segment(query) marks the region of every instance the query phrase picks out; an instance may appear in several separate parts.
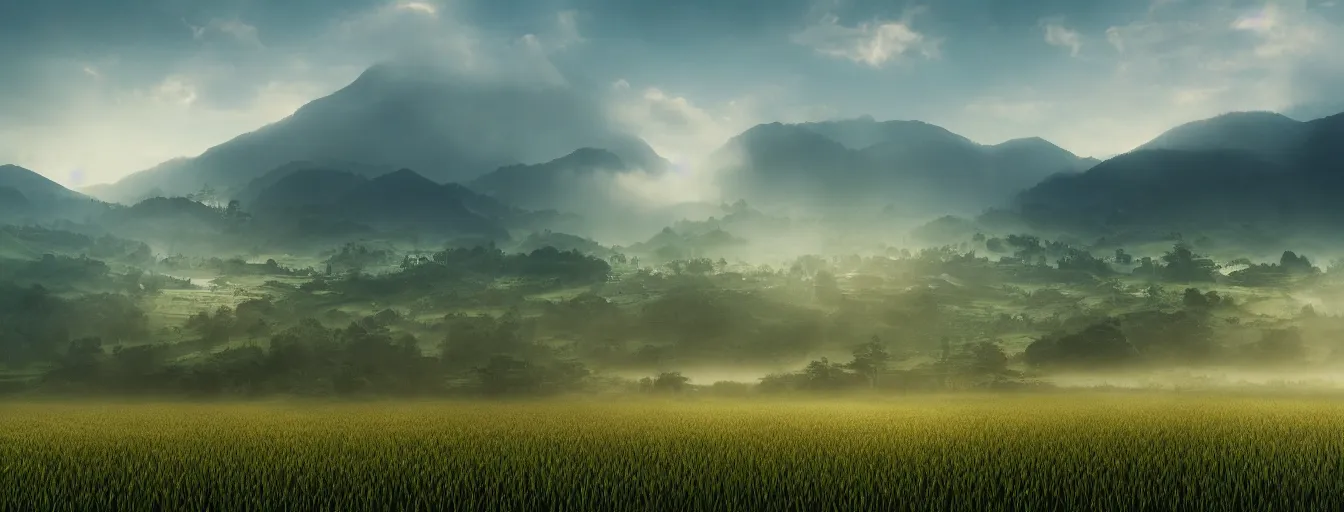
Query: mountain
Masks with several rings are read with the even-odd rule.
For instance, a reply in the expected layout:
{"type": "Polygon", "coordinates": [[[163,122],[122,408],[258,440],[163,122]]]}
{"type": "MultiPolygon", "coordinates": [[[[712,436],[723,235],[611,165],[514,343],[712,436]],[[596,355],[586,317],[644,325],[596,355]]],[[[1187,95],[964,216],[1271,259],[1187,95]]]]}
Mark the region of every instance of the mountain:
{"type": "Polygon", "coordinates": [[[1287,236],[1313,231],[1332,231],[1344,216],[1344,147],[1344,114],[1302,123],[1271,114],[1222,116],[1178,127],[1131,153],[1118,156],[1077,175],[1054,177],[1024,192],[1015,200],[1015,210],[1031,225],[1097,234],[1125,231],[1168,232],[1184,230],[1256,229],[1287,236]],[[1147,149],[1170,146],[1178,149],[1147,149]]]}
{"type": "Polygon", "coordinates": [[[0,187],[8,187],[20,193],[25,197],[33,201],[60,200],[89,200],[87,196],[74,192],[34,171],[13,165],[0,165],[0,187]]]}
{"type": "Polygon", "coordinates": [[[20,191],[15,188],[6,186],[0,186],[0,215],[16,215],[31,209],[32,203],[20,191]]]}
{"type": "MultiPolygon", "coordinates": [[[[303,169],[288,172],[265,187],[262,183],[249,184],[244,190],[255,191],[254,198],[243,206],[261,220],[278,224],[310,226],[318,220],[345,225],[362,225],[386,231],[417,230],[432,234],[482,236],[494,239],[508,239],[506,226],[527,214],[455,184],[441,185],[409,169],[403,169],[369,179],[355,173],[330,169],[303,169]]],[[[269,181],[269,175],[255,181],[269,181]]]]}
{"type": "MultiPolygon", "coordinates": [[[[397,170],[391,167],[366,165],[356,162],[333,162],[295,161],[277,167],[250,181],[245,185],[230,193],[226,193],[226,198],[239,200],[243,208],[249,208],[258,200],[258,196],[264,191],[270,188],[284,178],[296,173],[305,172],[327,172],[364,177],[374,177],[397,170]]],[[[301,178],[294,183],[303,183],[310,180],[301,178]]]]}
{"type": "Polygon", "coordinates": [[[0,165],[0,219],[10,222],[37,223],[44,223],[56,220],[80,221],[100,215],[106,210],[106,205],[86,196],[70,190],[46,178],[37,172],[14,165],[0,165]]]}
{"type": "Polygon", "coordinates": [[[1010,199],[1014,194],[1055,173],[1075,173],[1093,166],[1097,161],[1078,157],[1042,139],[1020,139],[993,146],[979,144],[935,125],[916,121],[875,121],[870,117],[849,120],[794,124],[761,124],[730,140],[713,158],[719,162],[720,185],[725,199],[745,198],[754,204],[828,210],[853,208],[875,210],[895,203],[912,212],[936,211],[940,213],[975,212],[1010,199]]]}
{"type": "Polygon", "coordinates": [[[294,170],[278,176],[268,174],[250,183],[239,196],[242,207],[255,214],[293,213],[325,208],[337,202],[369,182],[366,177],[346,171],[330,169],[313,168],[294,170]]]}
{"type": "Polygon", "coordinates": [[[469,182],[466,186],[512,205],[529,209],[555,209],[567,211],[583,211],[595,200],[603,200],[605,195],[600,189],[613,175],[633,171],[620,157],[607,150],[592,148],[582,148],[560,158],[538,165],[515,165],[503,167],[469,182]]]}
{"type": "Polygon", "coordinates": [[[1135,151],[1163,149],[1195,151],[1216,150],[1235,150],[1248,152],[1260,158],[1277,162],[1286,162],[1292,158],[1297,146],[1306,135],[1310,124],[1297,121],[1280,114],[1268,112],[1234,112],[1182,125],[1168,131],[1139,147],[1135,151]]]}
{"type": "Polygon", "coordinates": [[[349,85],[332,94],[306,104],[289,117],[216,146],[195,157],[172,160],[92,191],[107,200],[135,201],[157,190],[166,195],[189,194],[208,184],[220,190],[238,190],[252,180],[291,161],[360,162],[369,166],[417,169],[436,181],[466,181],[503,166],[526,162],[543,162],[581,147],[601,147],[640,167],[659,168],[655,153],[642,140],[621,130],[608,118],[600,101],[569,88],[481,83],[450,75],[431,67],[384,63],[370,68],[349,85]]]}

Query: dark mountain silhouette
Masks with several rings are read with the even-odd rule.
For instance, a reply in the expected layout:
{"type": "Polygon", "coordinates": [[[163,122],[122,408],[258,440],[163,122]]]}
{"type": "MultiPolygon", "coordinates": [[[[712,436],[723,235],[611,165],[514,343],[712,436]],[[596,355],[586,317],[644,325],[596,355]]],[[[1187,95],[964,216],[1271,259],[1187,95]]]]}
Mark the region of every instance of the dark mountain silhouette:
{"type": "Polygon", "coordinates": [[[421,230],[437,234],[483,236],[507,240],[506,228],[527,217],[529,213],[506,205],[456,184],[441,185],[409,169],[403,169],[370,179],[351,172],[328,169],[293,170],[264,188],[259,184],[251,184],[244,190],[255,190],[254,198],[244,206],[261,220],[293,223],[302,220],[309,226],[314,219],[338,221],[344,225],[358,224],[381,230],[421,230]]]}
{"type": "Polygon", "coordinates": [[[868,117],[851,120],[789,125],[776,123],[755,126],[732,140],[715,155],[721,166],[721,184],[725,199],[745,198],[754,204],[799,206],[824,209],[881,207],[893,203],[904,204],[910,211],[975,212],[1010,199],[1012,195],[1053,174],[1078,172],[1096,164],[1096,160],[1080,158],[1041,139],[1021,139],[994,146],[982,145],[934,125],[916,121],[875,121],[868,117]]]}
{"type": "Polygon", "coordinates": [[[0,165],[0,187],[7,187],[13,189],[32,201],[61,200],[89,200],[87,196],[74,192],[34,171],[14,165],[0,165]]]}
{"type": "Polygon", "coordinates": [[[89,190],[108,200],[134,201],[157,189],[168,195],[190,194],[207,184],[223,190],[235,190],[278,166],[295,161],[352,161],[368,165],[418,169],[437,181],[466,181],[505,165],[545,161],[580,147],[601,147],[638,166],[654,168],[664,165],[643,141],[620,130],[608,119],[599,101],[566,88],[476,83],[428,67],[390,64],[373,66],[347,87],[307,104],[287,118],[214,147],[196,157],[173,160],[128,177],[115,184],[89,190]]]}
{"type": "Polygon", "coordinates": [[[1139,147],[1135,151],[1165,149],[1195,151],[1214,150],[1235,150],[1249,152],[1263,159],[1278,162],[1285,162],[1291,159],[1309,129],[1308,123],[1299,122],[1280,114],[1268,112],[1235,112],[1185,124],[1169,130],[1151,141],[1139,147]]]}
{"type": "Polygon", "coordinates": [[[511,205],[529,209],[554,209],[566,211],[583,211],[595,201],[603,201],[609,195],[598,189],[608,183],[613,174],[629,172],[633,170],[617,155],[609,151],[593,148],[582,148],[556,160],[536,165],[516,165],[503,167],[469,182],[468,187],[489,195],[511,205]]]}
{"type": "Polygon", "coordinates": [[[0,186],[0,215],[4,215],[17,214],[28,210],[31,206],[31,202],[18,190],[12,187],[4,186],[0,186]]]}
{"type": "Polygon", "coordinates": [[[108,207],[94,199],[70,190],[29,169],[13,165],[0,165],[0,217],[9,222],[43,223],[55,220],[67,220],[80,221],[101,215],[108,207]]]}
{"type": "Polygon", "coordinates": [[[314,168],[291,171],[263,187],[262,180],[268,181],[272,174],[257,179],[245,189],[245,199],[238,199],[243,207],[257,215],[276,214],[291,214],[325,209],[368,183],[368,178],[354,173],[339,170],[314,168]]]}
{"type": "MultiPolygon", "coordinates": [[[[280,166],[250,181],[235,191],[225,194],[231,199],[239,200],[244,208],[249,208],[258,200],[258,196],[264,191],[269,189],[281,180],[293,174],[303,172],[328,172],[369,178],[395,171],[396,167],[374,166],[352,162],[333,162],[295,161],[280,166]]],[[[310,179],[298,179],[293,183],[300,184],[310,181],[310,179]]],[[[330,186],[323,183],[314,183],[318,186],[330,186]]]]}
{"type": "Polygon", "coordinates": [[[1015,209],[1032,225],[1096,233],[1108,233],[1123,230],[1154,231],[1204,230],[1226,228],[1269,230],[1285,236],[1304,231],[1328,229],[1344,219],[1344,155],[1344,113],[1301,124],[1276,115],[1257,114],[1220,117],[1179,127],[1145,146],[1186,146],[1191,149],[1143,149],[1110,159],[1081,174],[1051,178],[1018,196],[1015,209]],[[1241,136],[1243,146],[1228,150],[1220,147],[1234,143],[1241,136]],[[1256,136],[1264,136],[1267,140],[1251,141],[1256,136]]]}

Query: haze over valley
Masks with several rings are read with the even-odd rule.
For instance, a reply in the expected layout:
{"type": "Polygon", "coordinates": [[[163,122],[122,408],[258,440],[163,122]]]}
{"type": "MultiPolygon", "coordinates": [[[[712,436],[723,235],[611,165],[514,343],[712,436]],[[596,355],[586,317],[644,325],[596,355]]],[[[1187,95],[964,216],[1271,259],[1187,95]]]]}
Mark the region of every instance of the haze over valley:
{"type": "Polygon", "coordinates": [[[713,0],[399,0],[127,2],[52,0],[0,6],[0,509],[107,510],[904,510],[1344,510],[1344,404],[1344,52],[1344,5],[1334,0],[1031,1],[713,0]]]}

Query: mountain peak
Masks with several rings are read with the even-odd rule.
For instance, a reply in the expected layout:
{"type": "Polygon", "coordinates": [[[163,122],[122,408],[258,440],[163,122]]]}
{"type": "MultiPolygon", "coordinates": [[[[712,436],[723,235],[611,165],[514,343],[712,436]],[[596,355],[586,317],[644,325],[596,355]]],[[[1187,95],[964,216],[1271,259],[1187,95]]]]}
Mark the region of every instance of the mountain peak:
{"type": "Polygon", "coordinates": [[[1165,132],[1149,142],[1138,147],[1135,151],[1161,149],[1190,150],[1243,150],[1271,161],[1283,161],[1288,158],[1298,149],[1294,146],[1308,129],[1306,124],[1274,112],[1252,111],[1226,113],[1210,118],[1186,123],[1165,132]]]}
{"type": "Polygon", "coordinates": [[[374,178],[371,183],[385,186],[408,187],[420,187],[437,188],[439,184],[408,168],[403,168],[374,178]]]}
{"type": "Polygon", "coordinates": [[[6,164],[0,166],[0,186],[12,188],[31,200],[54,199],[86,199],[83,195],[72,191],[36,172],[16,165],[6,164]]]}
{"type": "Polygon", "coordinates": [[[413,168],[436,182],[467,181],[515,162],[537,162],[584,147],[606,148],[633,165],[650,168],[659,166],[659,159],[643,141],[604,114],[605,106],[595,97],[569,87],[533,87],[516,83],[495,83],[427,65],[409,64],[372,66],[346,87],[306,104],[289,117],[217,145],[198,156],[133,175],[100,192],[111,199],[135,198],[156,187],[170,194],[192,192],[206,183],[226,189],[237,189],[278,166],[294,161],[346,161],[387,168],[413,168]]]}
{"type": "Polygon", "coordinates": [[[562,163],[568,166],[573,165],[595,168],[618,170],[626,170],[626,164],[619,156],[607,150],[597,148],[583,147],[550,163],[562,163]]]}

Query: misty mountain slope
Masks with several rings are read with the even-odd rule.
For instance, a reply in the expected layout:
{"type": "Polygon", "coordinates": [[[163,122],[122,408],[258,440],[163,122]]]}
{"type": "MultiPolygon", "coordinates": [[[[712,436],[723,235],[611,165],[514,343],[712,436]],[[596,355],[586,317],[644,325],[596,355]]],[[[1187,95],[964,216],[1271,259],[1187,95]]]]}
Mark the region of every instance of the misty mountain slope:
{"type": "Polygon", "coordinates": [[[757,126],[730,140],[716,155],[724,165],[719,175],[724,199],[742,198],[760,205],[831,209],[854,208],[876,210],[891,204],[901,204],[904,211],[937,213],[976,212],[1007,201],[1016,193],[1053,174],[1079,172],[1097,163],[1093,159],[1080,158],[1041,139],[1024,139],[993,146],[982,145],[934,125],[915,121],[875,122],[870,117],[850,120],[788,125],[777,123],[757,126]]]}
{"type": "Polygon", "coordinates": [[[289,172],[268,186],[261,183],[250,184],[246,189],[255,191],[255,198],[244,207],[264,221],[309,226],[313,220],[321,220],[333,225],[359,225],[400,231],[410,229],[443,235],[469,235],[508,239],[505,227],[522,221],[537,222],[537,217],[456,184],[441,185],[409,169],[403,169],[375,177],[371,179],[351,172],[328,169],[306,169],[289,172]]]}
{"type": "Polygon", "coordinates": [[[0,165],[0,187],[8,187],[20,193],[31,201],[57,200],[86,200],[91,199],[82,194],[72,191],[32,170],[13,165],[0,165]]]}
{"type": "Polygon", "coordinates": [[[863,116],[857,119],[802,123],[797,126],[822,135],[841,144],[850,149],[862,149],[880,144],[898,141],[913,146],[928,144],[942,144],[949,143],[970,147],[979,146],[976,143],[941,127],[920,121],[892,120],[880,122],[876,121],[870,116],[863,116]]]}
{"type": "Polygon", "coordinates": [[[591,148],[581,148],[561,158],[537,165],[516,165],[503,167],[469,182],[467,186],[474,190],[487,194],[511,205],[529,209],[555,209],[567,211],[583,211],[594,202],[608,199],[607,191],[597,189],[608,184],[613,175],[633,171],[620,157],[606,150],[591,148]]]}
{"type": "Polygon", "coordinates": [[[865,165],[860,154],[825,136],[800,126],[773,123],[758,125],[729,140],[717,153],[714,160],[732,162],[728,167],[717,172],[716,176],[725,200],[745,199],[750,202],[771,205],[786,203],[800,208],[823,207],[843,199],[847,190],[854,186],[853,174],[860,172],[865,165]]]}
{"type": "MultiPolygon", "coordinates": [[[[1168,231],[1183,229],[1215,229],[1254,226],[1281,236],[1335,230],[1344,218],[1344,153],[1344,114],[1305,123],[1293,129],[1294,138],[1276,140],[1273,144],[1292,151],[1265,151],[1270,145],[1252,145],[1247,149],[1141,150],[1113,158],[1082,174],[1052,178],[1021,194],[1015,203],[1018,210],[1030,224],[1093,233],[1107,233],[1119,230],[1168,231]]],[[[1202,146],[1234,144],[1233,138],[1225,142],[1209,139],[1201,141],[1202,146]]],[[[1255,116],[1259,119],[1278,119],[1270,116],[1255,116]]]]}
{"type": "Polygon", "coordinates": [[[1240,223],[1253,220],[1262,213],[1245,207],[1265,200],[1260,196],[1281,194],[1274,189],[1286,183],[1274,178],[1275,174],[1283,172],[1282,167],[1246,151],[1203,151],[1147,150],[1125,154],[1106,161],[1081,174],[1053,177],[1022,193],[1017,199],[1017,206],[1026,217],[1041,225],[1085,227],[1089,229],[1142,227],[1183,226],[1197,225],[1211,218],[1240,223]]]}
{"type": "Polygon", "coordinates": [[[1136,151],[1159,149],[1190,150],[1237,150],[1249,152],[1261,158],[1278,162],[1285,162],[1293,158],[1311,129],[1308,125],[1277,113],[1265,112],[1233,112],[1203,120],[1191,122],[1171,129],[1139,147],[1136,151]]]}
{"type": "Polygon", "coordinates": [[[31,208],[31,202],[18,190],[12,187],[4,186],[0,186],[0,215],[15,215],[27,211],[31,208]]]}
{"type": "Polygon", "coordinates": [[[107,205],[87,196],[70,190],[33,171],[14,165],[2,165],[0,169],[0,214],[5,221],[23,223],[44,223],[56,220],[83,221],[100,216],[107,210],[107,205]]]}
{"type": "MultiPolygon", "coordinates": [[[[282,180],[294,174],[305,172],[328,172],[337,174],[369,178],[395,171],[395,168],[373,166],[352,162],[328,162],[296,161],[284,164],[248,182],[234,191],[226,194],[229,199],[238,199],[244,208],[250,208],[264,191],[271,188],[282,180]]],[[[306,178],[297,180],[295,184],[314,179],[321,178],[306,178]]]]}
{"type": "Polygon", "coordinates": [[[1344,141],[1344,112],[1305,123],[1308,129],[1302,138],[1298,160],[1298,165],[1304,168],[1314,169],[1335,180],[1344,180],[1344,150],[1340,149],[1344,141]]]}
{"type": "Polygon", "coordinates": [[[276,181],[267,185],[260,183],[264,178],[259,178],[247,187],[247,196],[253,196],[248,200],[239,199],[243,207],[257,214],[294,213],[306,211],[316,208],[324,208],[335,203],[368,183],[368,178],[350,172],[327,169],[304,169],[287,173],[276,181]]]}
{"type": "Polygon", "coordinates": [[[525,162],[543,162],[582,147],[602,147],[641,167],[657,168],[666,164],[643,141],[615,127],[598,101],[566,88],[479,84],[453,78],[430,68],[398,65],[380,65],[370,68],[346,88],[306,104],[289,117],[216,146],[196,157],[173,160],[126,178],[112,186],[90,189],[106,199],[121,201],[135,200],[156,188],[169,195],[190,193],[207,184],[223,189],[235,189],[281,165],[295,161],[350,161],[369,165],[419,169],[436,181],[466,181],[502,166],[525,162]]]}

